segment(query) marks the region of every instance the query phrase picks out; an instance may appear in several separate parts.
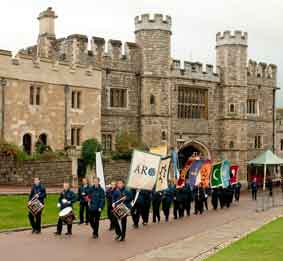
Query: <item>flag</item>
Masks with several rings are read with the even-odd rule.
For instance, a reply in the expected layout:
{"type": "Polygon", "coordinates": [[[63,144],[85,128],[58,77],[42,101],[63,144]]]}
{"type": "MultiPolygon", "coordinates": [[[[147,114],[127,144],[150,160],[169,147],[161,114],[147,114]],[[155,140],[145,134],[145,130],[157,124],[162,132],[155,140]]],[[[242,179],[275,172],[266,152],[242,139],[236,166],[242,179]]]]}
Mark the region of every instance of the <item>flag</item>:
{"type": "Polygon", "coordinates": [[[164,157],[167,156],[167,144],[163,144],[165,145],[162,145],[155,147],[150,148],[150,151],[151,153],[160,155],[164,157]]]}
{"type": "Polygon", "coordinates": [[[133,154],[130,168],[129,173],[127,186],[130,188],[147,190],[151,190],[153,189],[156,182],[160,163],[161,157],[158,155],[146,152],[138,151],[139,150],[134,150],[133,154]]]}
{"type": "Polygon", "coordinates": [[[214,188],[221,187],[223,184],[221,172],[222,162],[215,164],[212,166],[211,183],[211,188],[214,188]]]}
{"type": "Polygon", "coordinates": [[[185,180],[188,172],[191,166],[194,161],[194,159],[189,158],[180,172],[180,178],[184,180],[185,180]]]}
{"type": "Polygon", "coordinates": [[[99,179],[100,181],[100,185],[105,191],[106,189],[104,176],[103,167],[101,153],[102,152],[96,152],[96,175],[99,179]]]}
{"type": "Polygon", "coordinates": [[[199,184],[196,184],[200,182],[199,177],[199,171],[201,167],[204,162],[204,160],[194,160],[191,165],[189,170],[189,174],[188,183],[193,190],[194,186],[198,185],[199,184]]]}
{"type": "Polygon", "coordinates": [[[230,184],[230,162],[228,160],[224,160],[222,163],[221,172],[223,183],[223,187],[225,188],[229,186],[230,184]]]}
{"type": "Polygon", "coordinates": [[[173,149],[171,153],[172,161],[173,165],[174,175],[176,179],[179,179],[179,172],[178,159],[178,155],[175,149],[173,149]]]}
{"type": "Polygon", "coordinates": [[[236,184],[238,181],[238,176],[239,166],[237,165],[232,165],[230,168],[232,178],[231,176],[230,181],[231,185],[236,184]]]}
{"type": "Polygon", "coordinates": [[[211,162],[210,160],[205,160],[201,167],[199,172],[200,180],[201,187],[206,188],[208,188],[209,187],[211,171],[212,167],[211,162]]]}
{"type": "Polygon", "coordinates": [[[158,172],[157,182],[156,183],[156,187],[155,189],[156,191],[160,191],[164,190],[168,188],[168,176],[170,165],[171,159],[169,158],[165,159],[163,159],[161,160],[158,172]]]}

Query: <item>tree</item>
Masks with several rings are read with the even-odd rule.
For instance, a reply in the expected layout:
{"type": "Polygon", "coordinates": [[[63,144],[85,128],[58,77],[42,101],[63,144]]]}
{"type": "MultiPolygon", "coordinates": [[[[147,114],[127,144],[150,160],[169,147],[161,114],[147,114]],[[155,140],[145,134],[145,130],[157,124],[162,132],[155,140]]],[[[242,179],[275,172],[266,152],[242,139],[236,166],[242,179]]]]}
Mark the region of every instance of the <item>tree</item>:
{"type": "Polygon", "coordinates": [[[81,155],[85,165],[87,167],[93,168],[95,165],[96,158],[95,153],[101,151],[101,147],[102,148],[99,142],[94,138],[86,140],[82,143],[82,148],[81,155]]]}

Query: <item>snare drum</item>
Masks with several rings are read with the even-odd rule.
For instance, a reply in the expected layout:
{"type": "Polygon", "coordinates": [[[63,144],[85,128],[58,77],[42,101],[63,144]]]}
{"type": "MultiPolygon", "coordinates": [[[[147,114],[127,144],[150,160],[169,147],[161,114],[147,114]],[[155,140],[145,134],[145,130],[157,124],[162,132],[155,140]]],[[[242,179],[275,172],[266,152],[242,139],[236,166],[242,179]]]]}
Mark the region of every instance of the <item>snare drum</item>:
{"type": "Polygon", "coordinates": [[[44,205],[40,202],[38,198],[34,197],[33,199],[28,202],[28,208],[31,213],[35,216],[44,208],[44,205]]]}
{"type": "Polygon", "coordinates": [[[112,211],[116,218],[121,219],[129,215],[130,213],[130,209],[127,207],[126,206],[124,203],[121,203],[115,207],[112,211]]]}
{"type": "Polygon", "coordinates": [[[72,207],[67,207],[65,208],[59,212],[59,216],[62,220],[64,222],[67,224],[72,224],[73,220],[75,220],[75,217],[72,207]]]}

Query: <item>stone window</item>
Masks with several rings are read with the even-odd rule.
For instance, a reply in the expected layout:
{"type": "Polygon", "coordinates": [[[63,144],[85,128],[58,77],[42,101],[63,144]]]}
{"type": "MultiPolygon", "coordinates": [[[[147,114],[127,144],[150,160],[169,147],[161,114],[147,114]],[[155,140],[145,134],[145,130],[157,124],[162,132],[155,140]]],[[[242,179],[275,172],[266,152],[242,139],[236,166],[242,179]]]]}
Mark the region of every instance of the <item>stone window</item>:
{"type": "Polygon", "coordinates": [[[47,134],[43,133],[39,136],[39,142],[46,146],[47,144],[47,134]]]}
{"type": "Polygon", "coordinates": [[[281,139],[280,142],[280,150],[283,151],[283,139],[281,139]]]}
{"type": "Polygon", "coordinates": [[[74,146],[80,146],[81,144],[81,128],[77,127],[73,127],[71,130],[71,145],[74,146]]]}
{"type": "Polygon", "coordinates": [[[229,145],[230,149],[233,149],[234,147],[234,142],[232,141],[231,140],[229,145]]]}
{"type": "Polygon", "coordinates": [[[31,135],[27,133],[27,135],[26,133],[23,137],[22,145],[23,143],[23,148],[26,153],[30,155],[32,151],[32,137],[31,135]]]}
{"type": "Polygon", "coordinates": [[[262,137],[260,136],[255,136],[255,140],[254,147],[256,149],[261,149],[262,147],[262,137]]]}
{"type": "Polygon", "coordinates": [[[161,139],[162,141],[166,141],[167,139],[166,131],[162,131],[161,135],[161,139]]]}
{"type": "Polygon", "coordinates": [[[126,89],[114,88],[110,88],[110,107],[117,108],[126,108],[127,106],[127,91],[126,89]]]}
{"type": "Polygon", "coordinates": [[[30,85],[30,105],[40,105],[41,101],[41,87],[36,87],[32,85],[31,87],[30,85]]]}
{"type": "Polygon", "coordinates": [[[151,94],[150,97],[150,105],[155,105],[155,96],[151,94]]]}
{"type": "Polygon", "coordinates": [[[207,103],[207,90],[205,89],[192,88],[183,86],[179,86],[178,89],[178,110],[177,114],[178,118],[183,119],[207,119],[208,110],[207,103]]]}
{"type": "Polygon", "coordinates": [[[257,114],[257,101],[254,99],[248,99],[247,102],[247,114],[257,114]]]}
{"type": "Polygon", "coordinates": [[[233,104],[229,104],[229,112],[231,113],[235,113],[235,104],[231,103],[233,104]]]}
{"type": "Polygon", "coordinates": [[[102,134],[102,145],[103,149],[105,152],[109,152],[112,151],[112,135],[110,134],[102,134]]]}
{"type": "Polygon", "coordinates": [[[75,109],[80,109],[81,107],[81,92],[79,91],[72,91],[71,100],[71,107],[75,109]]]}

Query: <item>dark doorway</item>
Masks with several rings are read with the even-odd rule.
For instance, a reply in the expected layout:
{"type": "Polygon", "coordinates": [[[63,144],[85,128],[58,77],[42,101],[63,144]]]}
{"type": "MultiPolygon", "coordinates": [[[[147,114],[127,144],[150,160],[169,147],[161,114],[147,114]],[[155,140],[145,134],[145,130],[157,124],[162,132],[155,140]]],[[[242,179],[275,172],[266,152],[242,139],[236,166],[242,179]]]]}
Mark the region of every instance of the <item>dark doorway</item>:
{"type": "Polygon", "coordinates": [[[40,135],[39,138],[39,142],[46,146],[47,146],[47,135],[44,133],[40,135]]]}
{"type": "Polygon", "coordinates": [[[178,153],[179,165],[179,167],[181,170],[187,161],[191,156],[195,156],[200,155],[200,150],[195,147],[196,146],[190,145],[180,149],[178,153]]]}
{"type": "Polygon", "coordinates": [[[25,134],[23,137],[23,148],[26,153],[30,155],[31,155],[32,149],[32,138],[30,134],[25,134]]]}

